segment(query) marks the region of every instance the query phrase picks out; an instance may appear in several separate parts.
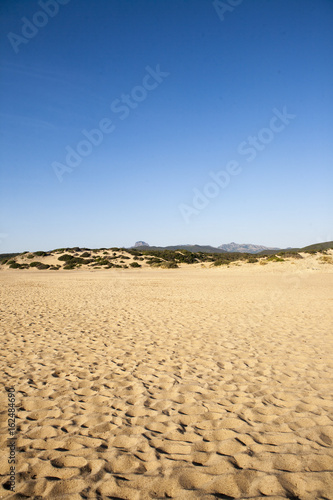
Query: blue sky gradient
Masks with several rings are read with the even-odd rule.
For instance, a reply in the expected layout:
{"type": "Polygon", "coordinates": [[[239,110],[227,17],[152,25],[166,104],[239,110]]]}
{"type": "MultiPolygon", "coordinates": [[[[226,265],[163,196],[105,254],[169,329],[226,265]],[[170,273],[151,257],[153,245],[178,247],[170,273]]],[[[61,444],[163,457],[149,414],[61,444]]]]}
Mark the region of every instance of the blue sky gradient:
{"type": "Polygon", "coordinates": [[[282,247],[299,246],[333,239],[332,170],[333,90],[333,2],[328,0],[254,0],[215,2],[204,0],[97,0],[28,0],[1,1],[1,143],[1,195],[0,252],[49,249],[66,246],[106,247],[130,246],[140,239],[154,245],[189,243],[218,245],[232,241],[282,247]],[[230,162],[237,162],[239,172],[222,185],[208,186],[212,181],[210,173],[225,172],[230,162]],[[102,122],[108,131],[93,135],[96,145],[90,143],[82,131],[98,129],[102,122]],[[281,131],[271,130],[272,118],[283,110],[293,118],[274,123],[281,131]],[[81,152],[76,167],[66,161],[67,149],[81,152]],[[254,138],[261,138],[255,147],[248,145],[254,138]],[[256,154],[244,153],[251,146],[256,154]]]}

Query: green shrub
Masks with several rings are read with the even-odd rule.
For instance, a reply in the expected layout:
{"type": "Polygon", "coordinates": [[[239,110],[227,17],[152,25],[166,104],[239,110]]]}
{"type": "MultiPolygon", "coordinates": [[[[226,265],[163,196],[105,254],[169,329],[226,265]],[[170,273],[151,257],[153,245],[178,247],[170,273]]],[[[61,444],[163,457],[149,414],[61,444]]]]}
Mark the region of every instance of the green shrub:
{"type": "Polygon", "coordinates": [[[9,267],[15,269],[19,269],[21,268],[21,264],[17,263],[14,261],[13,263],[9,265],[9,267]]]}
{"type": "Polygon", "coordinates": [[[47,252],[41,251],[36,251],[38,252],[33,252],[35,256],[47,256],[48,254],[47,252]]]}
{"type": "Polygon", "coordinates": [[[61,261],[65,261],[67,265],[85,264],[89,264],[90,262],[94,262],[94,259],[85,259],[81,257],[78,257],[72,256],[68,254],[64,254],[64,255],[59,257],[58,260],[61,261]]]}
{"type": "Polygon", "coordinates": [[[150,265],[155,264],[159,264],[163,262],[163,260],[159,258],[155,257],[151,258],[149,258],[147,259],[147,263],[150,265]]]}
{"type": "Polygon", "coordinates": [[[0,264],[6,264],[8,261],[8,259],[3,259],[5,260],[0,261],[0,264]]]}
{"type": "Polygon", "coordinates": [[[168,269],[172,269],[177,268],[179,267],[177,263],[175,262],[163,262],[161,265],[162,268],[168,269]]]}
{"type": "Polygon", "coordinates": [[[275,255],[273,255],[269,257],[268,256],[266,260],[269,262],[283,262],[284,260],[284,259],[279,257],[275,255]]]}
{"type": "Polygon", "coordinates": [[[136,262],[132,262],[131,264],[130,262],[130,266],[133,268],[138,268],[142,266],[140,264],[136,262]]]}
{"type": "Polygon", "coordinates": [[[254,257],[249,257],[251,258],[248,258],[247,262],[250,263],[254,263],[258,262],[258,258],[254,257]]]}
{"type": "Polygon", "coordinates": [[[59,261],[69,261],[74,258],[72,257],[74,256],[72,256],[68,254],[65,254],[59,257],[58,258],[59,261]]]}
{"type": "Polygon", "coordinates": [[[7,265],[11,265],[16,263],[16,261],[14,260],[8,260],[7,263],[7,265]]]}
{"type": "Polygon", "coordinates": [[[37,269],[42,270],[48,269],[50,266],[50,265],[42,263],[42,264],[39,265],[38,264],[37,269]]]}
{"type": "Polygon", "coordinates": [[[92,265],[96,265],[96,264],[101,266],[108,265],[109,265],[109,260],[100,258],[98,258],[97,260],[96,258],[95,264],[92,265]]]}
{"type": "Polygon", "coordinates": [[[38,261],[35,261],[30,263],[30,267],[37,267],[41,265],[42,265],[42,263],[38,261]]]}
{"type": "Polygon", "coordinates": [[[30,254],[25,257],[28,259],[33,259],[35,257],[34,254],[30,254]]]}
{"type": "Polygon", "coordinates": [[[70,270],[75,268],[76,266],[76,264],[74,263],[69,263],[71,264],[67,264],[62,268],[65,270],[70,270]]]}
{"type": "Polygon", "coordinates": [[[291,258],[300,259],[304,258],[297,252],[279,252],[278,255],[279,256],[286,258],[291,258]]]}

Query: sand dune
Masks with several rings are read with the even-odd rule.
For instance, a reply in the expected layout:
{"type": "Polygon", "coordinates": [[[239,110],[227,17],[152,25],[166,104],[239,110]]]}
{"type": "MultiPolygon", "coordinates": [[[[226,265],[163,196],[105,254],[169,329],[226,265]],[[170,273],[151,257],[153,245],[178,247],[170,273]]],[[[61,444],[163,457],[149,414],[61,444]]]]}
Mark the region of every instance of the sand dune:
{"type": "Polygon", "coordinates": [[[229,268],[207,269],[189,267],[173,270],[151,269],[65,272],[5,270],[0,273],[2,298],[1,407],[1,446],[4,451],[0,460],[1,487],[0,498],[80,499],[85,498],[141,500],[171,498],[180,500],[225,498],[314,499],[333,499],[333,373],[332,268],[305,259],[294,264],[287,262],[263,266],[246,264],[229,268]],[[15,387],[17,411],[16,492],[8,492],[7,395],[4,387],[15,387]]]}

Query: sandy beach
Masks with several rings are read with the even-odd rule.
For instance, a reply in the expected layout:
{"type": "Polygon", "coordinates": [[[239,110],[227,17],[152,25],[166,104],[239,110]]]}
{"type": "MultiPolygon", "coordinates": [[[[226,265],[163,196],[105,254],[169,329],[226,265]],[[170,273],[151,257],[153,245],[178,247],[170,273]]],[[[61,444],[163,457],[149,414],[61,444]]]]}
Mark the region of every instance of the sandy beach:
{"type": "Polygon", "coordinates": [[[302,261],[275,263],[264,266],[246,264],[227,268],[207,268],[184,266],[178,269],[77,270],[73,271],[1,270],[1,447],[3,451],[0,461],[1,484],[0,498],[80,499],[85,498],[139,500],[170,498],[179,500],[196,499],[320,499],[333,500],[333,288],[333,266],[320,266],[312,255],[302,261]],[[8,436],[8,387],[14,387],[16,402],[16,492],[9,491],[8,436]]]}

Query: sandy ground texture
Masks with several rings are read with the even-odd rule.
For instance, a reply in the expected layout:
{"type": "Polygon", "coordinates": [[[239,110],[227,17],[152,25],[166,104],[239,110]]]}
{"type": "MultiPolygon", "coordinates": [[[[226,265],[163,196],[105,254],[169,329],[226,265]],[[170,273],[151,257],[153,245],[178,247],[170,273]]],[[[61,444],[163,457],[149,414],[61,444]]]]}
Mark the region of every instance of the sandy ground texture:
{"type": "Polygon", "coordinates": [[[77,500],[84,498],[139,500],[169,498],[181,500],[196,499],[333,499],[333,372],[332,267],[303,262],[207,269],[186,267],[173,270],[155,269],[59,272],[7,270],[1,272],[1,419],[0,498],[70,499],[77,500]],[[16,390],[16,493],[9,491],[7,391],[10,386],[16,390]]]}

